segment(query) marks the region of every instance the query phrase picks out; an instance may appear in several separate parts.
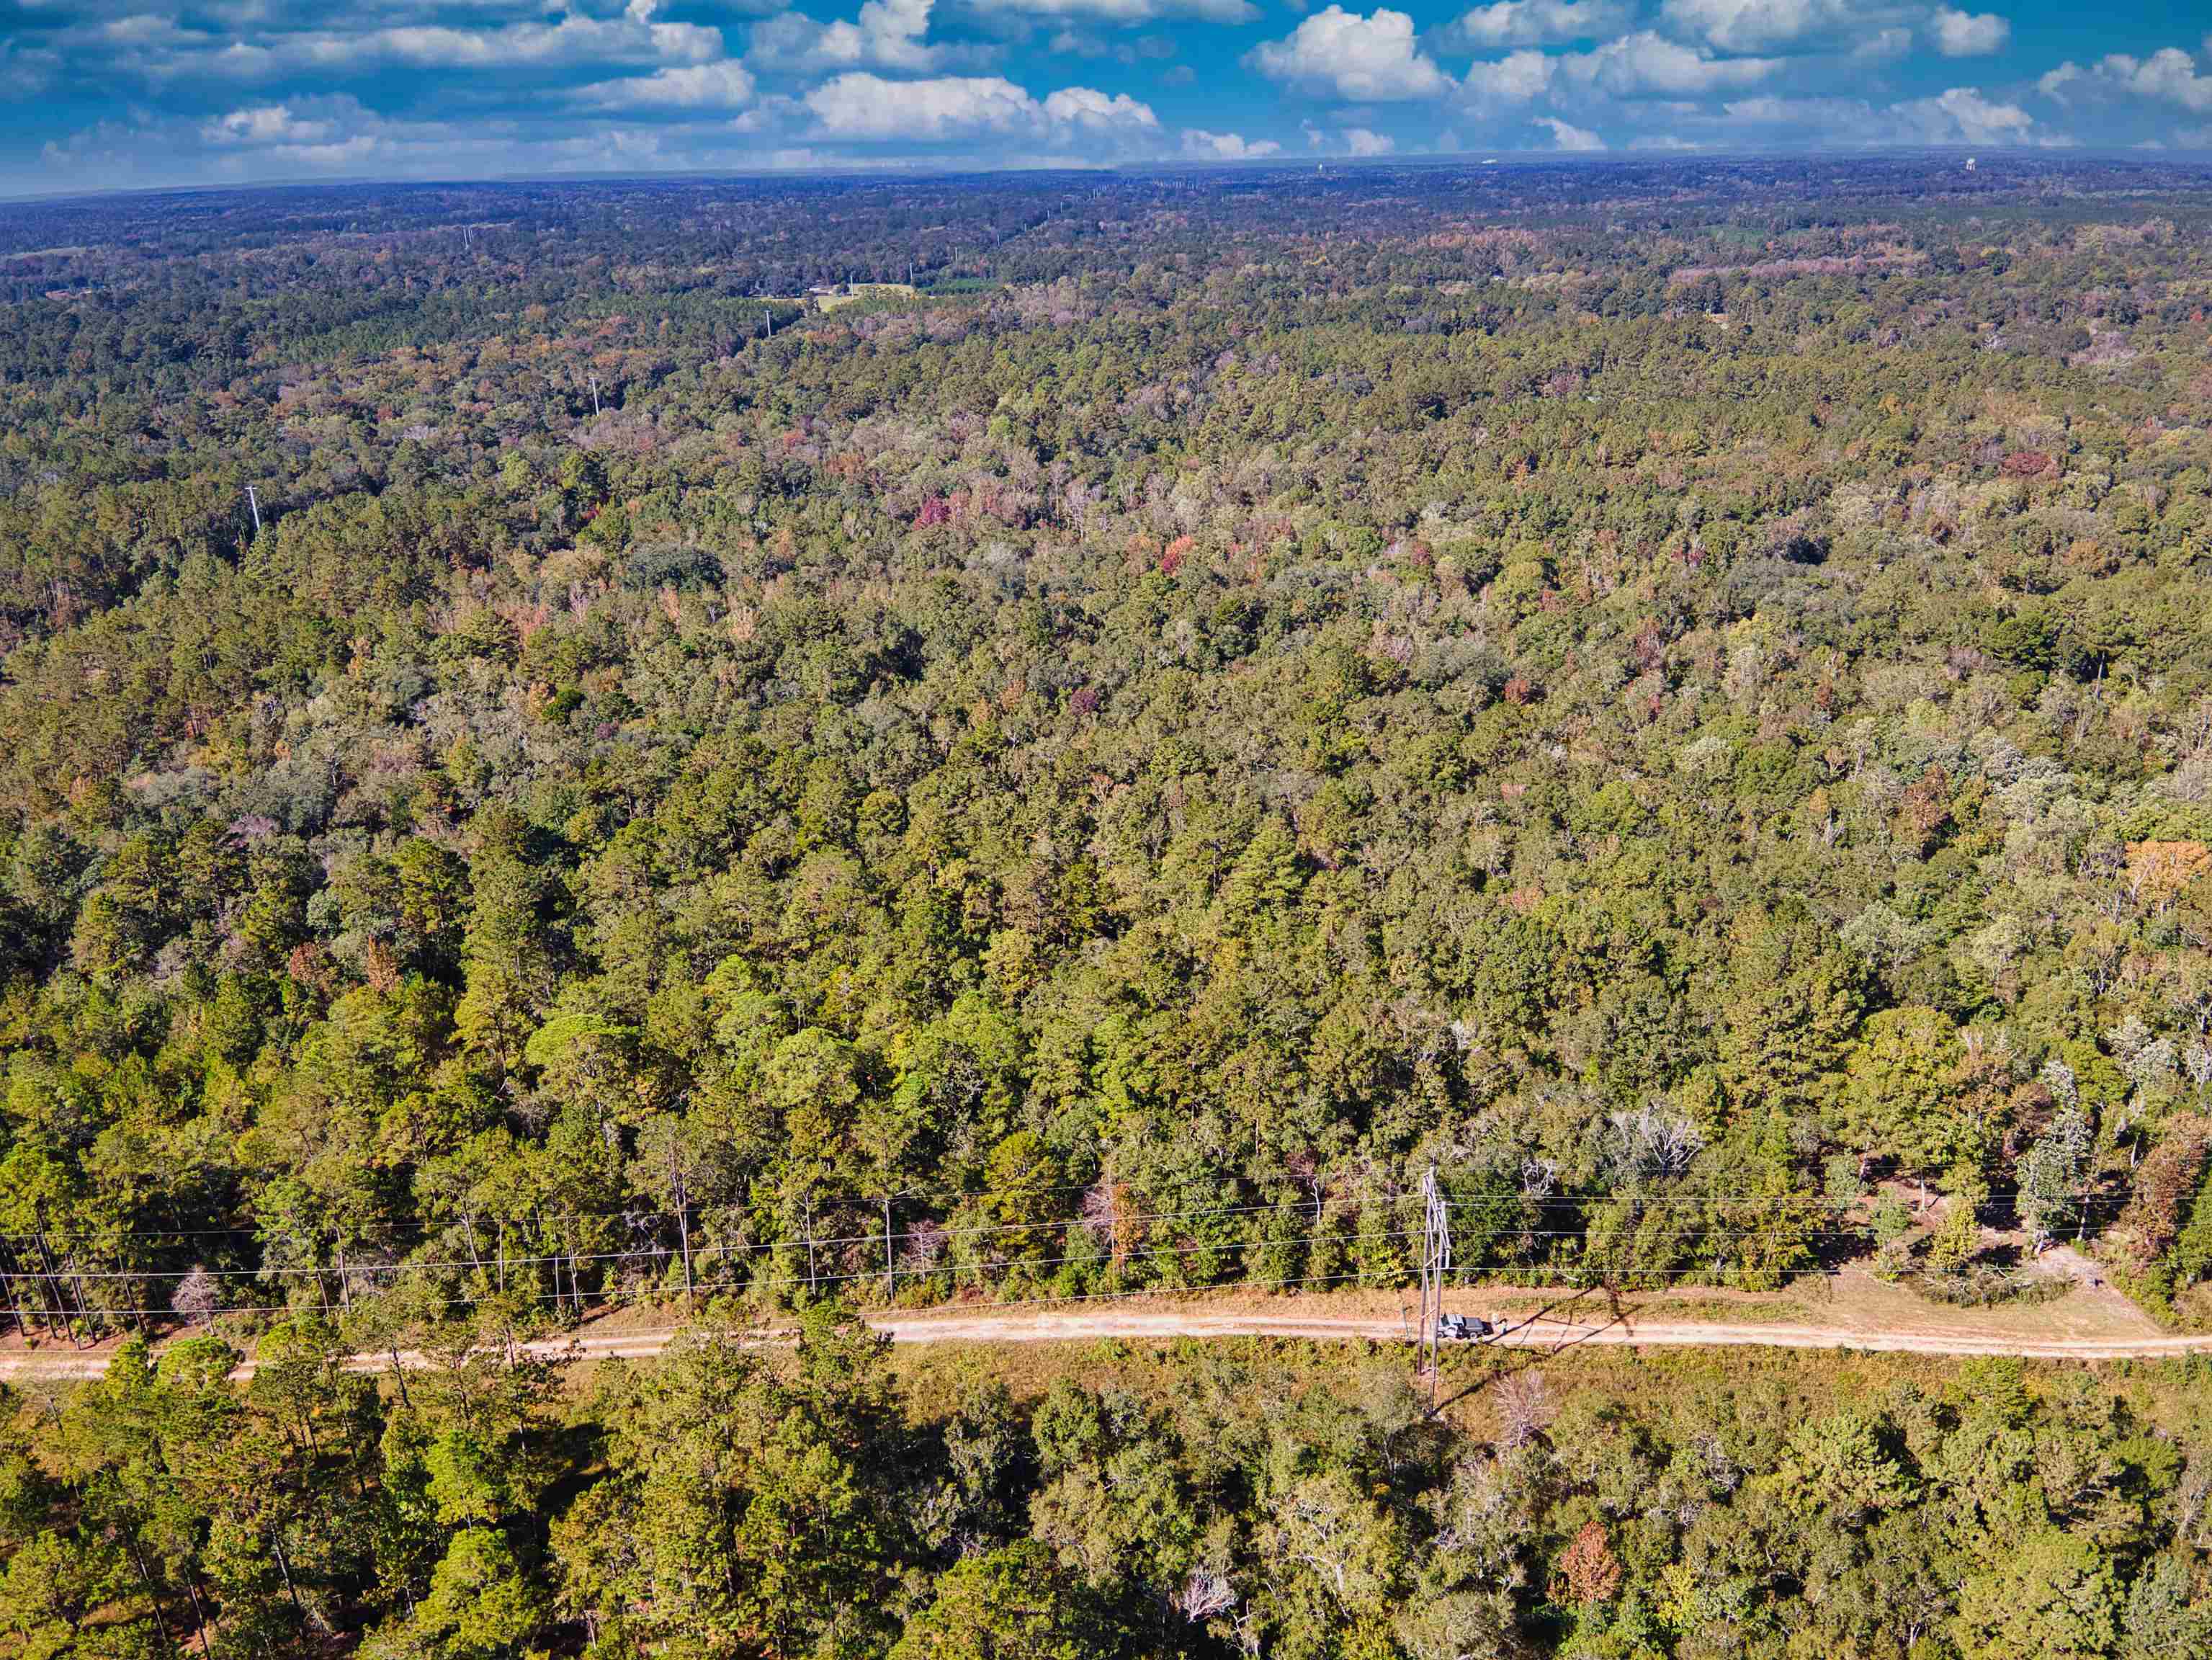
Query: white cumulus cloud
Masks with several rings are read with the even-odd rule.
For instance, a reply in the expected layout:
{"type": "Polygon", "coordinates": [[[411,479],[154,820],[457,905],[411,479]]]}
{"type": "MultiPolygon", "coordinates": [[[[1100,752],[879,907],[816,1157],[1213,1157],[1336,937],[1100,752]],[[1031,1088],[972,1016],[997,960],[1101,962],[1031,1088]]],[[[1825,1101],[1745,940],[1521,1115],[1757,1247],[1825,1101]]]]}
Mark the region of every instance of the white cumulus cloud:
{"type": "Polygon", "coordinates": [[[1137,23],[1185,16],[1222,23],[1243,23],[1254,21],[1261,15],[1250,0],[968,0],[969,9],[976,12],[1063,20],[1078,19],[1103,23],[1137,23]]]}
{"type": "Polygon", "coordinates": [[[1872,106],[1864,100],[1836,98],[1789,98],[1769,94],[1726,101],[1723,108],[1728,121],[1740,125],[1797,127],[1827,138],[1863,143],[1871,133],[1875,115],[1872,106]]]}
{"type": "Polygon", "coordinates": [[[1552,86],[1559,61],[1540,52],[1531,50],[1513,52],[1496,61],[1479,61],[1470,66],[1462,85],[1468,104],[1479,110],[1528,103],[1546,94],[1552,86]]]}
{"type": "Polygon", "coordinates": [[[473,29],[440,24],[400,25],[349,34],[326,30],[287,37],[262,60],[264,67],[327,75],[359,65],[395,63],[422,68],[485,70],[560,67],[601,63],[703,63],[722,58],[725,46],[719,30],[702,26],[650,21],[650,9],[635,9],[620,18],[601,19],[572,12],[554,22],[518,22],[494,28],[473,29]]]}
{"type": "Polygon", "coordinates": [[[1605,38],[1627,27],[1634,9],[1623,0],[1496,0],[1494,3],[1477,7],[1462,15],[1453,27],[1456,37],[1478,49],[1547,45],[1605,38]]]}
{"type": "Polygon", "coordinates": [[[1996,14],[1971,14],[1960,9],[1945,8],[1936,11],[1931,23],[1938,50],[1945,56],[1954,58],[1987,55],[2002,51],[2008,42],[2011,26],[2007,19],[1996,14]]]}
{"type": "Polygon", "coordinates": [[[1370,15],[1348,12],[1334,3],[1306,18],[1288,38],[1256,46],[1246,61],[1270,78],[1363,102],[1431,98],[1450,90],[1453,81],[1417,46],[1412,17],[1384,7],[1370,15]]]}
{"type": "Polygon", "coordinates": [[[1904,130],[1898,136],[1917,136],[1927,143],[1991,145],[2033,143],[2044,141],[2029,113],[2016,104],[1995,102],[1974,88],[1954,88],[1933,97],[1893,106],[1892,111],[1904,130]]]}
{"type": "Polygon", "coordinates": [[[1157,130],[1158,123],[1152,108],[1125,94],[1108,94],[1088,88],[1068,88],[1049,94],[1042,105],[1043,115],[1048,123],[1098,131],[1125,131],[1141,129],[1157,130]]]}
{"type": "Polygon", "coordinates": [[[1133,134],[1158,128],[1151,107],[1122,94],[1111,96],[1085,87],[1064,88],[1040,101],[1021,87],[999,76],[943,76],[895,82],[864,70],[842,74],[808,92],[802,100],[823,137],[863,143],[933,143],[988,135],[1024,137],[1060,142],[1079,132],[1133,134]]]}
{"type": "Polygon", "coordinates": [[[2038,88],[2045,96],[2063,102],[2066,101],[2071,87],[2086,78],[2085,73],[2078,64],[2068,60],[2039,78],[2038,88]]]}
{"type": "Polygon", "coordinates": [[[866,0],[854,19],[822,23],[799,12],[784,12],[763,21],[753,30],[748,55],[763,68],[802,73],[811,70],[876,68],[915,72],[939,67],[942,52],[925,40],[932,10],[932,0],[866,0]]]}
{"type": "Polygon", "coordinates": [[[1994,100],[1975,88],[1954,88],[1935,96],[1881,106],[1858,98],[1759,96],[1728,100],[1723,106],[1727,123],[1742,126],[1767,127],[1840,145],[1872,148],[1906,143],[1956,145],[2057,147],[2071,141],[2041,126],[2018,104],[1994,100]]]}
{"type": "Polygon", "coordinates": [[[2142,59],[2128,54],[2109,54],[2087,69],[2069,60],[2040,76],[2036,88],[2045,96],[2063,104],[2071,104],[2076,97],[2095,90],[2174,104],[2197,113],[2212,112],[2212,77],[2200,73],[2190,54],[2178,48],[2165,48],[2142,59]]]}
{"type": "Polygon", "coordinates": [[[235,108],[204,124],[198,136],[231,166],[249,161],[276,169],[340,173],[373,164],[386,149],[386,124],[350,96],[340,94],[235,108]]]}
{"type": "Polygon", "coordinates": [[[331,121],[302,119],[287,103],[234,110],[206,125],[203,135],[212,143],[227,145],[319,144],[326,142],[337,130],[331,121]]]}
{"type": "Polygon", "coordinates": [[[1864,29],[1868,13],[1877,9],[1857,0],[1664,0],[1662,14],[1672,27],[1725,52],[1749,52],[1779,46],[1846,28],[1864,29]]]}
{"type": "Polygon", "coordinates": [[[1215,132],[1195,129],[1184,131],[1181,140],[1184,155],[1203,160],[1237,161],[1263,158],[1279,154],[1280,146],[1273,141],[1249,141],[1235,132],[1215,132]]]}
{"type": "Polygon", "coordinates": [[[1562,70],[1572,78],[1620,97],[1657,94],[1693,94],[1749,87],[1765,80],[1781,66],[1778,58],[1748,57],[1716,57],[1703,49],[1683,45],[1649,30],[1616,39],[1585,53],[1567,55],[1559,61],[1562,70]]]}
{"type": "Polygon", "coordinates": [[[2212,112],[2212,77],[2200,74],[2191,55],[2177,48],[2165,48],[2142,60],[2125,54],[2110,54],[2098,63],[2095,71],[2098,78],[2142,97],[2173,103],[2197,113],[2212,112]]]}
{"type": "Polygon", "coordinates": [[[716,63],[659,69],[648,76],[627,77],[593,83],[579,89],[579,101],[605,109],[715,110],[739,108],[751,100],[755,89],[754,79],[741,64],[731,59],[716,63]]]}
{"type": "Polygon", "coordinates": [[[1345,137],[1349,152],[1353,157],[1376,157],[1389,155],[1395,149],[1395,140],[1389,136],[1362,127],[1353,127],[1346,130],[1345,137]]]}
{"type": "Polygon", "coordinates": [[[1549,130],[1553,136],[1554,147],[1561,151],[1579,152],[1597,152],[1607,149],[1603,140],[1595,132],[1572,125],[1562,119],[1550,117],[1535,118],[1535,124],[1549,130]]]}
{"type": "Polygon", "coordinates": [[[840,74],[807,94],[803,100],[826,137],[854,140],[933,142],[981,133],[1009,133],[1031,125],[1040,112],[1036,102],[1024,89],[1001,77],[947,77],[894,82],[867,72],[840,74]]]}

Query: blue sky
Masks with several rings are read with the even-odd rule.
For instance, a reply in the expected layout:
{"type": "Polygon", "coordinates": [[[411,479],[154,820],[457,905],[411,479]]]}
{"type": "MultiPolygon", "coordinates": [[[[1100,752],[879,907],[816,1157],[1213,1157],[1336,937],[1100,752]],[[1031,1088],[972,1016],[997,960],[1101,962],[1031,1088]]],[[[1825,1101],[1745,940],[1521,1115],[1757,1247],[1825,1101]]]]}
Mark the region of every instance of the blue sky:
{"type": "Polygon", "coordinates": [[[1067,165],[1534,152],[1651,153],[1927,146],[2212,149],[2212,11],[2130,0],[2101,9],[2044,0],[1980,8],[1875,0],[1496,0],[1468,8],[1301,4],[1287,0],[863,0],[796,6],[762,0],[0,0],[0,193],[287,179],[909,167],[1067,165]]]}

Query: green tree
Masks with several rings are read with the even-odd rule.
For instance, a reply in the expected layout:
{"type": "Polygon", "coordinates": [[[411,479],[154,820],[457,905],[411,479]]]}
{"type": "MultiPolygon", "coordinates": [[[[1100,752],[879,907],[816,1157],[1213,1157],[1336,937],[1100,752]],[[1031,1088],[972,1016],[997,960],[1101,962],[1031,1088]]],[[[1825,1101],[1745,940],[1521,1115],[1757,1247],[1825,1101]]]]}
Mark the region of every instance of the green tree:
{"type": "Polygon", "coordinates": [[[467,1527],[458,1532],[433,1573],[428,1590],[398,1628],[374,1638],[363,1651],[381,1660],[526,1660],[546,1652],[533,1642],[546,1629],[550,1610],[542,1592],[532,1583],[506,1539],[495,1529],[467,1527]]]}
{"type": "Polygon", "coordinates": [[[1963,1051],[1948,1017],[1931,1008],[1886,1010],[1869,1018],[1845,1062],[1844,1103],[1846,1130],[1866,1149],[1889,1153],[1908,1171],[1929,1175],[1960,1164],[1977,1164],[1989,1152],[1986,1131],[1956,1085],[1963,1051]]]}
{"type": "Polygon", "coordinates": [[[1113,1636],[1044,1545],[1028,1540],[963,1559],[937,1580],[933,1602],[910,1622],[891,1651],[894,1660],[1086,1660],[1114,1652],[1113,1636]]]}
{"type": "Polygon", "coordinates": [[[1965,1660],[2068,1660],[2110,1653],[2118,1634],[2118,1586],[2112,1564],[2093,1543],[2055,1528],[2044,1528],[1996,1554],[1962,1585],[1952,1631],[1965,1660]]]}

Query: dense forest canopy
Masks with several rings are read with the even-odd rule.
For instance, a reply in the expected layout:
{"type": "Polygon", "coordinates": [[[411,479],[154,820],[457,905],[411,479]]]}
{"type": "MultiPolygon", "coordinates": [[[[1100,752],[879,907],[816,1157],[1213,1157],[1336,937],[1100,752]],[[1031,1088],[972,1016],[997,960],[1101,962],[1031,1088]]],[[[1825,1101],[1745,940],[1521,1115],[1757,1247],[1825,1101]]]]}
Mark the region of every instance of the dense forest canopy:
{"type": "Polygon", "coordinates": [[[2144,1297],[2185,1318],[2212,1261],[2204,1091],[2212,1075],[2212,632],[2206,621],[2207,204],[2186,173],[2119,165],[1887,161],[1009,179],[907,184],[456,187],[122,198],[11,209],[1,404],[1,1038],[9,1050],[0,1211],[21,1304],[167,1312],[187,1274],[222,1308],[332,1306],[381,1287],[546,1314],[673,1286],[909,1297],[1401,1277],[1412,1173],[1433,1163],[1453,1195],[1461,1271],[1757,1286],[1884,1235],[1900,1268],[1917,1247],[1879,1198],[1901,1180],[2033,1235],[2093,1239],[2144,1297]]]}
{"type": "Polygon", "coordinates": [[[2212,200],[2199,173],[2126,161],[1926,159],[200,192],[0,208],[0,1267],[11,1341],[136,1333],[102,1383],[0,1444],[0,1591],[20,1653],[269,1652],[361,1636],[387,1655],[2203,1655],[2211,1450],[2177,1427],[2085,1383],[1991,1372],[1798,1409],[1711,1379],[1670,1414],[1600,1401],[1563,1431],[1537,1383],[1497,1379],[1498,1426],[1432,1421],[1382,1387],[1279,1389],[1197,1359],[1160,1401],[1076,1386],[918,1411],[841,1308],[1215,1287],[1400,1286],[1417,1258],[1422,1173],[1442,1183],[1461,1280],[1760,1291],[1853,1256],[1952,1302],[2033,1295],[2019,1261],[2064,1240],[2177,1326],[2212,1322],[2212,200]],[[629,1303],[809,1322],[788,1364],[706,1338],[567,1414],[540,1371],[468,1354],[629,1303]],[[446,1355],[410,1397],[340,1371],[342,1347],[446,1355]]]}
{"type": "Polygon", "coordinates": [[[1463,1265],[1768,1281],[1838,1242],[1840,1208],[1887,1171],[2028,1207],[2040,1232],[2095,1225],[2154,1298],[2185,1292],[2212,1256],[2205,1162],[2212,701],[2205,690],[2203,204],[2179,177],[2131,168],[1779,164],[833,185],[368,191],[127,199],[13,213],[0,556],[6,627],[6,1227],[69,1265],[86,1308],[160,1306],[197,1264],[230,1304],[327,1300],[350,1276],[583,1298],[695,1268],[779,1287],[880,1264],[885,1199],[920,1295],[957,1276],[1062,1286],[1396,1276],[1408,1169],[1434,1160],[1462,1197],[1463,1265]],[[810,283],[902,271],[921,289],[803,309],[810,283]]]}
{"type": "Polygon", "coordinates": [[[793,1352],[775,1355],[702,1332],[643,1368],[611,1362],[580,1392],[541,1365],[445,1353],[399,1394],[339,1365],[326,1331],[290,1325],[264,1339],[250,1383],[223,1382],[238,1353],[212,1335],[187,1337],[155,1361],[138,1336],[58,1412],[0,1393],[0,1652],[48,1657],[358,1653],[373,1660],[525,1660],[525,1657],[884,1657],[886,1660],[1086,1660],[1267,1656],[1286,1660],[1792,1660],[1822,1654],[1869,1660],[2193,1660],[2212,1650],[2204,1564],[2212,1537],[2212,1376],[2171,1365],[2124,1380],[1984,1359],[1942,1371],[1899,1359],[1524,1357],[1448,1367],[1459,1406],[1433,1416],[1397,1354],[1188,1343],[1168,1354],[1077,1351],[1048,1384],[1019,1391],[974,1365],[895,1375],[883,1340],[836,1323],[817,1304],[793,1352]]]}

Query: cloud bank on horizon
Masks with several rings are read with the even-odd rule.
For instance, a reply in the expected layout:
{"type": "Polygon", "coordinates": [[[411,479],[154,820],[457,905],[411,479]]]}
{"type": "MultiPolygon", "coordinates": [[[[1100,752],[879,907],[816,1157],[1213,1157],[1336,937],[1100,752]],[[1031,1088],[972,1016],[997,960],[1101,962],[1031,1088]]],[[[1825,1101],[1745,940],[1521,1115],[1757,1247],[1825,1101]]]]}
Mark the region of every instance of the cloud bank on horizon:
{"type": "Polygon", "coordinates": [[[1980,10],[1911,0],[1510,0],[1411,10],[1261,0],[0,0],[0,191],[7,194],[317,178],[419,178],[849,167],[1073,166],[1475,153],[1689,153],[1923,147],[2212,149],[2212,39],[2177,39],[2176,11],[2133,0],[2100,17],[2047,0],[1980,10]]]}

